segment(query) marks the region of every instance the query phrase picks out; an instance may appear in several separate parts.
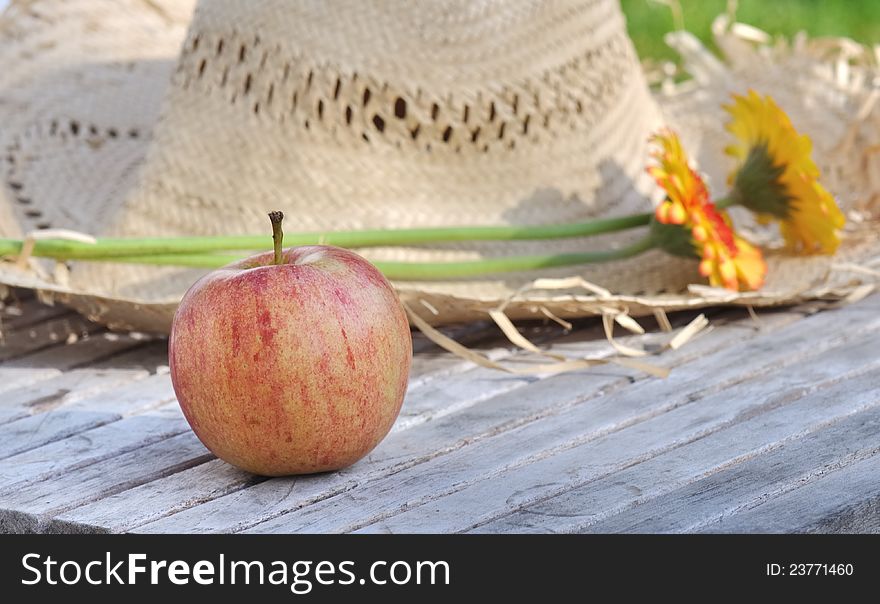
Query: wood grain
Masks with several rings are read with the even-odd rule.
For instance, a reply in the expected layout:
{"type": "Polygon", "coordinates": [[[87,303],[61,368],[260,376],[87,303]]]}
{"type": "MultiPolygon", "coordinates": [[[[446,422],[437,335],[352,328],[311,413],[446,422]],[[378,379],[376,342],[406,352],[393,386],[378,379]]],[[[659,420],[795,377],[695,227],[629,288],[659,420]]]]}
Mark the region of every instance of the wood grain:
{"type": "MultiPolygon", "coordinates": [[[[0,346],[0,532],[727,532],[847,532],[880,530],[877,432],[880,427],[880,295],[852,305],[813,314],[804,309],[762,313],[757,323],[740,310],[713,312],[711,328],[677,351],[668,350],[648,360],[673,372],[662,381],[631,369],[611,365],[562,375],[514,376],[481,368],[447,354],[416,333],[410,383],[401,415],[388,437],[367,458],[342,472],[270,480],[242,472],[213,457],[191,433],[175,400],[167,371],[166,341],[107,332],[62,309],[43,307],[30,298],[3,320],[4,341],[0,346]]],[[[523,325],[524,335],[541,346],[571,357],[602,357],[613,353],[597,322],[586,321],[569,334],[553,323],[523,325]]],[[[451,328],[453,336],[493,359],[523,367],[536,358],[513,348],[491,323],[451,328]]],[[[627,345],[659,351],[670,335],[656,332],[621,338],[627,345]]],[[[693,312],[671,316],[675,326],[686,324],[693,312]]]]}
{"type": "MultiPolygon", "coordinates": [[[[460,409],[456,413],[417,425],[416,429],[393,433],[367,458],[352,468],[316,479],[312,477],[273,480],[177,514],[137,529],[141,531],[219,531],[240,530],[305,507],[348,490],[354,486],[410,469],[412,474],[420,475],[422,464],[433,461],[442,468],[448,455],[480,445],[482,441],[621,388],[634,387],[649,381],[654,384],[662,383],[623,368],[609,368],[599,371],[577,372],[522,384],[520,388],[460,409]]],[[[697,358],[728,345],[733,334],[742,341],[758,334],[757,330],[731,327],[731,334],[720,328],[694,341],[688,346],[659,358],[659,362],[673,365],[697,358]]],[[[785,325],[794,318],[784,315],[768,316],[767,328],[775,321],[785,325]]],[[[496,372],[494,380],[510,380],[509,376],[496,372]]],[[[522,444],[516,444],[515,449],[522,450],[522,444]]],[[[469,375],[463,376],[470,384],[469,375]]]]}

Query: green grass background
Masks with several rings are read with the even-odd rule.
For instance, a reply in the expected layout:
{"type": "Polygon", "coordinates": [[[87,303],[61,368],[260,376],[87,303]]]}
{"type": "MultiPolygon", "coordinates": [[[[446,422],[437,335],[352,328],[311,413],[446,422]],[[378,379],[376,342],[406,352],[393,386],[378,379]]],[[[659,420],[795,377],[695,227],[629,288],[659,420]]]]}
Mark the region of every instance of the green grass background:
{"type": "MultiPolygon", "coordinates": [[[[867,44],[880,44],[880,0],[739,0],[736,14],[737,20],[758,27],[773,35],[791,36],[802,29],[812,36],[846,36],[867,44]]],[[[663,43],[664,33],[674,30],[672,13],[668,7],[652,0],[620,0],[628,22],[628,29],[641,58],[676,60],[678,56],[663,43]]],[[[727,10],[727,0],[680,0],[685,28],[696,35],[712,48],[710,24],[716,16],[727,10]]]]}

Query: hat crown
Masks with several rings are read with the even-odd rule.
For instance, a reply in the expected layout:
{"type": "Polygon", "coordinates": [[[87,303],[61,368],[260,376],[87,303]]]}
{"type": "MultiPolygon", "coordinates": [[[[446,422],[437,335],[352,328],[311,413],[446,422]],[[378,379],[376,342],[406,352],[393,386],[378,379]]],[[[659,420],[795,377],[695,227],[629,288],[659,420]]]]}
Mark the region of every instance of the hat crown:
{"type": "MultiPolygon", "coordinates": [[[[215,0],[198,2],[136,190],[123,203],[108,236],[205,235],[260,232],[266,229],[265,209],[279,209],[296,218],[296,230],[324,232],[344,229],[564,223],[605,215],[646,211],[652,184],[644,171],[648,135],[660,124],[659,111],[647,87],[617,0],[516,0],[472,2],[457,0],[423,3],[340,0],[317,2],[215,0]]],[[[364,249],[370,260],[454,260],[506,254],[563,253],[588,249],[592,241],[457,243],[437,248],[364,249]]],[[[128,281],[138,288],[153,268],[100,268],[102,279],[115,270],[110,285],[125,293],[128,281]]],[[[164,270],[167,277],[152,279],[156,297],[172,295],[194,279],[192,273],[164,270]]],[[[73,278],[96,279],[87,268],[73,278]]]]}
{"type": "Polygon", "coordinates": [[[244,42],[257,41],[265,48],[276,47],[282,54],[309,62],[316,68],[332,67],[344,74],[368,74],[380,80],[430,92],[462,93],[499,82],[513,84],[525,78],[538,77],[578,58],[599,51],[625,33],[624,20],[615,0],[444,0],[416,3],[400,0],[273,1],[256,3],[245,0],[214,0],[198,3],[191,31],[195,36],[204,31],[219,34],[237,32],[244,42]]]}
{"type": "MultiPolygon", "coordinates": [[[[645,85],[616,0],[493,1],[471,2],[462,0],[422,3],[341,0],[336,2],[249,2],[245,0],[215,0],[199,4],[181,57],[176,82],[179,87],[223,97],[295,129],[311,131],[311,138],[328,138],[342,144],[391,145],[409,152],[458,153],[486,153],[533,147],[568,133],[588,130],[602,120],[625,86],[645,85]]],[[[653,109],[645,88],[640,103],[653,109]]]]}

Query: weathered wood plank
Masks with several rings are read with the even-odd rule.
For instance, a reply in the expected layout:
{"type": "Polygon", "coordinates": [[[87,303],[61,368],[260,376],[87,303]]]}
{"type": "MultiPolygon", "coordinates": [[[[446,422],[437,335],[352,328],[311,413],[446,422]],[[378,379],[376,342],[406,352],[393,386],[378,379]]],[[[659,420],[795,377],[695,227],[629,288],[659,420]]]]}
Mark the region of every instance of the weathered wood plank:
{"type": "MultiPolygon", "coordinates": [[[[87,415],[79,413],[74,413],[79,416],[76,428],[82,429],[110,421],[114,419],[111,415],[99,414],[93,414],[87,415]]],[[[212,480],[219,486],[211,491],[216,495],[222,494],[233,488],[244,486],[250,482],[247,481],[243,482],[237,479],[231,484],[224,486],[222,482],[222,477],[218,485],[216,475],[212,480]]],[[[72,431],[71,426],[73,422],[63,421],[58,421],[59,430],[65,430],[72,431]]],[[[6,477],[7,480],[15,481],[21,479],[21,473],[6,477]]],[[[24,461],[21,455],[12,458],[20,465],[24,461]]],[[[28,468],[28,472],[32,474],[38,470],[31,464],[28,468]]],[[[118,365],[117,358],[112,359],[111,365],[118,365]]],[[[66,456],[69,458],[77,458],[74,456],[66,456]]],[[[88,452],[93,455],[93,449],[88,452]]],[[[31,442],[30,445],[39,444],[31,442]]],[[[89,408],[95,405],[88,405],[89,408]]],[[[168,386],[170,391],[170,382],[168,386]]],[[[91,431],[92,434],[97,431],[91,431]]],[[[177,430],[176,425],[174,430],[177,430]]]]}
{"type": "MultiPolygon", "coordinates": [[[[432,381],[470,372],[475,369],[474,363],[452,355],[434,346],[421,353],[413,356],[408,387],[408,392],[422,387],[432,381]]],[[[523,352],[509,342],[496,325],[484,325],[475,333],[465,331],[458,341],[493,360],[498,361],[520,356],[523,352]]],[[[538,344],[546,343],[563,333],[559,326],[544,326],[531,329],[529,336],[538,344]]],[[[446,332],[452,337],[458,332],[446,332]]],[[[416,333],[414,337],[421,335],[416,333]]]]}
{"type": "MultiPolygon", "coordinates": [[[[691,532],[722,522],[725,517],[766,502],[876,454],[880,448],[877,436],[880,431],[880,413],[876,406],[880,401],[879,376],[856,385],[874,389],[854,392],[850,384],[841,385],[834,393],[822,393],[821,401],[832,405],[844,398],[874,403],[869,409],[834,422],[830,418],[814,417],[814,421],[825,422],[819,429],[760,456],[750,458],[743,462],[660,498],[590,528],[591,531],[662,532],[691,532]]],[[[798,527],[791,524],[803,518],[796,520],[790,517],[784,521],[791,530],[798,527]]],[[[851,502],[859,501],[859,494],[848,489],[851,502]]],[[[880,488],[871,489],[871,495],[880,494],[880,488]]],[[[794,416],[786,419],[800,421],[801,417],[794,416]]],[[[844,410],[851,410],[851,404],[847,404],[844,410]]],[[[815,415],[815,410],[804,411],[815,415]]]]}
{"type": "Polygon", "coordinates": [[[771,407],[791,395],[783,393],[768,401],[770,409],[698,440],[555,496],[524,507],[512,513],[472,527],[472,532],[690,532],[697,525],[712,522],[765,493],[778,492],[817,468],[829,466],[846,457],[855,449],[876,447],[876,422],[880,420],[880,375],[870,371],[777,407],[771,407]]]}
{"type": "MultiPolygon", "coordinates": [[[[425,422],[458,412],[492,398],[551,377],[551,374],[515,375],[476,366],[468,362],[466,367],[456,375],[447,375],[442,379],[423,381],[417,386],[409,390],[399,417],[392,431],[406,430],[425,422]]],[[[601,340],[590,338],[597,335],[594,330],[592,334],[576,333],[565,335],[550,342],[545,342],[535,339],[535,343],[542,342],[547,350],[573,358],[607,358],[616,352],[603,335],[601,340]]],[[[656,346],[669,339],[669,334],[649,333],[642,336],[630,336],[619,338],[620,342],[629,345],[656,346]]],[[[520,350],[497,359],[509,365],[525,367],[536,359],[535,355],[529,355],[520,350]]]]}
{"type": "MultiPolygon", "coordinates": [[[[113,509],[124,510],[133,502],[135,494],[141,497],[150,497],[149,513],[135,522],[160,519],[168,513],[179,511],[188,512],[206,507],[197,504],[203,501],[213,504],[217,502],[229,503],[229,498],[244,493],[252,492],[266,484],[273,484],[274,488],[262,492],[268,507],[296,502],[309,501],[308,492],[305,498],[297,491],[303,487],[303,479],[280,481],[269,481],[241,490],[249,485],[244,474],[239,474],[221,462],[214,461],[144,483],[127,490],[109,496],[99,495],[71,508],[53,525],[48,517],[44,517],[35,526],[46,528],[52,525],[56,531],[64,527],[68,530],[89,530],[100,526],[114,515],[113,509]],[[179,496],[192,488],[199,489],[196,496],[188,500],[179,496]],[[278,490],[282,485],[288,489],[288,496],[277,500],[278,490]],[[205,479],[216,475],[221,479],[215,483],[206,483],[205,479]],[[189,481],[188,489],[177,490],[189,481]],[[166,497],[167,493],[172,493],[172,497],[166,497]],[[162,485],[157,488],[153,485],[162,485]]],[[[407,467],[424,460],[425,456],[441,455],[450,451],[450,437],[456,436],[459,440],[453,441],[454,447],[461,448],[468,447],[471,441],[493,437],[498,431],[497,416],[487,419],[482,418],[480,413],[472,413],[472,404],[464,403],[455,395],[434,405],[430,396],[424,396],[424,407],[415,414],[433,420],[429,422],[419,421],[403,433],[417,434],[423,432],[426,426],[443,425],[439,432],[427,431],[436,439],[435,443],[443,443],[446,448],[438,453],[428,446],[421,448],[421,459],[417,448],[416,455],[411,455],[408,451],[395,459],[385,458],[386,465],[372,473],[359,471],[360,463],[350,475],[344,477],[343,487],[349,487],[353,484],[362,484],[385,474],[394,468],[407,467]],[[472,433],[460,429],[467,424],[465,420],[470,417],[485,421],[472,433]],[[481,432],[492,421],[497,422],[492,428],[481,432]]],[[[508,409],[507,424],[502,425],[502,431],[519,426],[522,411],[535,412],[528,404],[508,409]]],[[[463,381],[476,377],[477,383],[482,380],[479,373],[468,374],[475,370],[464,367],[464,371],[458,368],[449,373],[437,372],[436,377],[452,376],[463,381]]],[[[626,384],[632,377],[631,372],[609,369],[609,375],[603,376],[610,379],[611,389],[617,388],[616,384],[626,384]]],[[[511,389],[501,388],[495,394],[507,394],[508,399],[516,399],[513,395],[530,389],[533,384],[523,384],[511,389]]],[[[569,399],[565,403],[551,402],[550,406],[557,405],[550,414],[563,410],[568,406],[580,404],[569,399]]],[[[432,385],[433,377],[420,385],[410,393],[415,394],[421,388],[430,385],[436,389],[436,385],[446,380],[440,379],[432,385]]],[[[83,433],[95,433],[129,420],[122,420],[83,433]]],[[[322,487],[324,494],[311,493],[320,500],[334,489],[332,483],[329,490],[322,487]]],[[[78,435],[39,448],[44,449],[82,436],[78,435]]],[[[136,525],[117,522],[117,529],[125,530],[136,525]]],[[[526,423],[541,419],[545,414],[537,418],[527,414],[524,420],[526,423]]],[[[39,450],[35,449],[15,456],[15,460],[39,450]]],[[[250,518],[236,528],[247,526],[254,519],[250,518]]],[[[509,349],[497,354],[510,356],[509,349]]],[[[488,400],[473,407],[481,409],[488,400]]],[[[480,392],[481,388],[478,384],[472,392],[480,392]]],[[[491,400],[505,398],[505,396],[495,396],[491,400]]],[[[415,438],[408,434],[407,443],[415,438]]],[[[574,385],[573,381],[567,386],[571,390],[574,385]]],[[[12,515],[24,523],[21,516],[12,515]]],[[[468,390],[464,389],[462,395],[467,396],[468,390]]],[[[305,484],[306,491],[313,487],[305,484]]],[[[584,393],[579,392],[580,398],[584,398],[584,393]]],[[[320,480],[327,477],[314,477],[320,480]]],[[[176,513],[169,518],[181,515],[176,513]]]]}
{"type": "Polygon", "coordinates": [[[707,526],[700,532],[757,533],[837,532],[880,533],[880,456],[875,448],[872,456],[822,476],[795,490],[769,500],[755,507],[721,519],[716,523],[707,526]]]}
{"type": "Polygon", "coordinates": [[[43,380],[60,376],[63,371],[98,363],[110,357],[143,345],[143,337],[124,334],[113,334],[105,332],[98,332],[71,343],[58,343],[25,355],[0,363],[0,394],[28,386],[32,386],[43,380]]]}
{"type": "Polygon", "coordinates": [[[40,381],[33,385],[23,387],[4,393],[0,399],[0,425],[36,414],[44,413],[64,404],[70,404],[127,382],[143,379],[150,374],[144,369],[77,369],[46,380],[40,381]]]}
{"type": "Polygon", "coordinates": [[[20,302],[2,305],[2,312],[0,312],[0,332],[5,332],[31,326],[64,315],[70,315],[74,314],[69,308],[59,305],[52,306],[40,303],[35,297],[20,302]]]}
{"type": "Polygon", "coordinates": [[[140,369],[145,370],[152,374],[167,371],[168,366],[167,347],[167,339],[161,338],[154,340],[149,340],[139,346],[133,347],[119,353],[115,353],[102,360],[89,365],[93,368],[132,369],[140,369]]]}
{"type": "Polygon", "coordinates": [[[70,336],[81,337],[100,330],[100,326],[87,320],[79,315],[64,315],[64,316],[31,326],[10,330],[4,334],[4,338],[0,345],[0,361],[4,361],[60,343],[65,343],[70,336]]]}
{"type": "MultiPolygon", "coordinates": [[[[461,411],[467,407],[547,378],[552,374],[520,375],[506,374],[494,369],[485,369],[468,362],[455,378],[423,381],[409,390],[398,420],[393,427],[393,431],[408,429],[422,423],[461,411]]],[[[616,350],[607,340],[601,325],[595,324],[589,327],[577,330],[570,333],[561,332],[554,326],[550,333],[558,336],[548,340],[546,330],[537,330],[532,333],[524,333],[533,343],[543,346],[546,351],[564,355],[570,358],[606,358],[616,354],[616,350]]],[[[650,332],[639,336],[631,334],[616,338],[619,343],[648,350],[657,350],[670,339],[671,335],[659,332],[650,332]]],[[[527,368],[530,363],[550,361],[526,353],[520,349],[497,359],[509,365],[527,368]]],[[[768,314],[768,327],[778,327],[803,317],[799,314],[774,313],[772,317],[768,314]]],[[[671,318],[674,327],[682,327],[694,317],[682,315],[671,318]]],[[[692,348],[684,353],[697,355],[696,349],[692,348]]],[[[687,356],[679,356],[677,362],[683,362],[687,356]]],[[[592,371],[599,374],[604,370],[596,368],[592,371]]],[[[621,377],[612,370],[611,374],[621,377]]],[[[647,376],[633,376],[641,379],[647,376]]]]}
{"type": "Polygon", "coordinates": [[[20,453],[98,426],[119,420],[123,417],[175,400],[169,374],[160,374],[120,385],[107,392],[72,400],[63,398],[48,412],[23,418],[4,424],[0,424],[0,459],[20,453]]]}
{"type": "MultiPolygon", "coordinates": [[[[500,341],[497,327],[490,320],[445,326],[439,329],[445,334],[464,344],[471,346],[485,346],[485,342],[495,342],[500,341]]],[[[421,333],[417,331],[412,334],[413,340],[413,354],[426,353],[435,353],[443,351],[439,347],[421,333]]]]}
{"type": "MultiPolygon", "coordinates": [[[[144,346],[143,338],[103,332],[94,334],[70,344],[56,344],[5,362],[0,364],[0,394],[29,386],[35,386],[38,382],[60,376],[64,371],[91,365],[101,367],[108,367],[107,358],[144,346]]],[[[125,362],[125,356],[117,357],[125,362]]],[[[0,397],[1,401],[6,397],[0,397]]]]}
{"type": "Polygon", "coordinates": [[[145,342],[142,337],[136,337],[126,334],[116,334],[105,332],[99,332],[80,339],[70,344],[60,343],[8,361],[0,365],[0,376],[5,369],[12,368],[34,368],[45,367],[65,371],[78,367],[88,366],[137,347],[143,346],[145,342]]]}
{"type": "MultiPolygon", "coordinates": [[[[415,332],[413,336],[414,348],[413,369],[410,376],[410,390],[424,386],[428,381],[480,369],[471,362],[449,354],[431,342],[421,333],[415,332]]],[[[469,326],[457,326],[440,328],[443,333],[495,361],[524,358],[523,351],[511,344],[495,323],[483,322],[469,326]]],[[[539,346],[547,345],[558,346],[568,342],[581,342],[594,341],[598,347],[606,340],[600,321],[583,319],[575,322],[575,329],[571,332],[565,331],[558,325],[548,320],[542,324],[533,322],[518,327],[519,331],[527,338],[539,346]]],[[[691,313],[681,313],[670,317],[673,326],[681,327],[695,316],[691,313]]],[[[723,322],[732,315],[743,314],[736,310],[720,310],[715,313],[723,322]]],[[[648,328],[652,326],[653,320],[642,319],[648,328]]],[[[655,333],[648,336],[661,336],[655,333]]]]}
{"type": "MultiPolygon", "coordinates": [[[[162,481],[163,482],[161,494],[167,503],[168,514],[181,508],[180,501],[187,502],[189,495],[188,491],[191,489],[191,485],[183,481],[179,481],[176,475],[162,481]],[[175,491],[171,487],[178,487],[183,490],[175,491]]],[[[82,517],[83,518],[77,519],[78,510],[75,510],[66,516],[75,520],[87,523],[95,521],[89,517],[89,506],[85,506],[82,517]]],[[[456,378],[443,380],[444,383],[448,384],[453,383],[457,380],[461,380],[465,382],[474,382],[473,377],[462,374],[456,374],[456,378]]],[[[136,525],[137,514],[134,519],[130,521],[126,521],[125,525],[115,526],[110,527],[113,530],[124,530],[136,525]]],[[[495,379],[499,379],[507,377],[498,372],[487,372],[495,379]]],[[[789,322],[795,318],[779,315],[776,320],[789,322]]],[[[627,380],[617,375],[614,379],[625,381],[627,380]]],[[[116,498],[122,500],[126,495],[123,493],[116,498]]],[[[202,467],[192,470],[195,472],[202,472],[202,467]]],[[[148,490],[151,486],[146,484],[142,491],[148,490]]],[[[595,344],[603,346],[607,346],[603,341],[595,344]]],[[[684,322],[687,320],[681,317],[678,322],[684,322]]],[[[416,387],[415,390],[415,397],[420,389],[416,387]]],[[[209,479],[217,483],[217,478],[209,479]]],[[[430,382],[423,382],[423,387],[430,382]]],[[[140,493],[132,496],[141,497],[140,493]]],[[[412,390],[409,396],[414,396],[412,390]]],[[[123,520],[117,519],[117,524],[123,520]]],[[[575,349],[568,350],[569,354],[575,349]]],[[[586,337],[581,333],[581,338],[586,337]]],[[[153,519],[154,514],[148,519],[153,519]]],[[[534,337],[533,333],[528,336],[534,337]]]]}
{"type": "MultiPolygon", "coordinates": [[[[228,530],[263,517],[277,515],[285,511],[340,492],[362,480],[367,480],[448,452],[464,445],[470,437],[462,433],[461,424],[446,417],[421,425],[431,429],[424,439],[398,439],[399,432],[391,435],[366,459],[352,467],[337,473],[325,475],[273,480],[205,504],[196,508],[183,509],[178,502],[188,499],[189,481],[178,482],[178,476],[171,476],[162,487],[162,495],[169,514],[181,510],[183,515],[174,516],[154,527],[156,531],[211,531],[228,530]]],[[[486,431],[494,430],[494,426],[512,421],[511,416],[499,417],[497,413],[479,413],[484,416],[477,427],[490,424],[486,431]]],[[[595,381],[629,383],[622,369],[618,375],[595,378],[581,376],[579,381],[589,383],[595,381]]],[[[212,469],[200,466],[192,471],[202,474],[201,480],[212,483],[217,479],[212,469]]],[[[139,495],[123,493],[118,498],[129,499],[130,507],[139,495]]],[[[515,402],[527,407],[535,401],[531,396],[515,402]]],[[[566,376],[565,388],[569,392],[576,376],[566,376]]],[[[130,519],[120,520],[116,524],[124,523],[126,529],[137,525],[130,519]]],[[[78,508],[66,516],[72,516],[80,513],[78,508]]],[[[121,530],[121,526],[109,525],[114,530],[121,530]]],[[[145,485],[144,490],[151,490],[154,485],[145,485]]],[[[133,510],[132,514],[137,517],[141,510],[133,510]]],[[[85,509],[81,513],[89,517],[89,511],[85,509]]],[[[507,406],[510,411],[514,402],[507,406]]]]}
{"type": "Polygon", "coordinates": [[[78,507],[59,515],[46,525],[47,532],[79,533],[90,532],[122,532],[172,513],[196,506],[204,502],[267,480],[238,469],[216,459],[106,498],[100,499],[89,505],[78,507]],[[185,497],[167,497],[167,488],[186,493],[185,497]],[[141,501],[137,508],[131,507],[134,500],[141,501]]]}
{"type": "MultiPolygon", "coordinates": [[[[633,381],[635,373],[614,367],[597,371],[588,371],[562,375],[524,386],[453,414],[389,436],[369,457],[352,468],[316,479],[304,478],[297,479],[297,488],[291,491],[288,480],[273,480],[177,514],[138,529],[145,531],[214,531],[237,530],[264,519],[269,519],[348,489],[352,486],[448,454],[468,445],[502,433],[629,384],[633,381]]],[[[718,329],[697,339],[678,351],[666,353],[656,360],[659,364],[673,365],[684,360],[701,356],[728,344],[731,334],[724,329],[718,329]]],[[[743,341],[755,333],[751,330],[735,329],[736,337],[743,341]]],[[[794,320],[779,314],[779,321],[794,320]]],[[[700,375],[705,371],[704,367],[696,370],[700,375]]]]}
{"type": "MultiPolygon", "coordinates": [[[[95,428],[12,456],[0,462],[0,492],[20,487],[24,484],[48,480],[56,476],[69,473],[97,462],[106,460],[180,434],[188,432],[189,428],[176,403],[170,403],[152,410],[95,428]]],[[[138,506],[132,503],[133,510],[138,506]]]]}
{"type": "Polygon", "coordinates": [[[57,476],[51,480],[26,485],[0,493],[0,532],[38,532],[54,515],[78,505],[114,494],[194,466],[212,459],[211,455],[190,431],[111,459],[92,464],[77,471],[57,476]]]}
{"type": "Polygon", "coordinates": [[[608,398],[616,404],[609,417],[602,400],[532,424],[423,465],[351,490],[338,497],[308,508],[289,518],[284,517],[254,527],[254,531],[298,530],[344,532],[381,522],[383,530],[410,532],[431,530],[431,526],[443,526],[446,531],[463,530],[539,500],[578,486],[596,478],[650,458],[718,430],[759,408],[776,392],[808,389],[851,373],[871,348],[870,342],[862,347],[838,349],[807,364],[812,375],[795,374],[779,371],[739,384],[735,401],[727,391],[704,396],[688,396],[660,411],[655,404],[637,417],[622,418],[619,409],[632,407],[641,403],[632,399],[633,387],[608,398]],[[698,401],[698,408],[689,404],[698,401]]]}
{"type": "Polygon", "coordinates": [[[18,389],[41,381],[60,376],[62,372],[59,369],[51,367],[8,367],[0,366],[0,401],[2,401],[3,393],[12,390],[18,389]]]}

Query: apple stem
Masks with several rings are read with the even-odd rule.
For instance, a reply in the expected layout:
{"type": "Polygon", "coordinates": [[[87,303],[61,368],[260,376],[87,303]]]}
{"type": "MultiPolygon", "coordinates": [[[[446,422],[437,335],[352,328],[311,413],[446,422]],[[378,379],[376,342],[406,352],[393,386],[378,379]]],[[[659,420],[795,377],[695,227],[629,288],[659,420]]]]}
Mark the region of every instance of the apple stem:
{"type": "Polygon", "coordinates": [[[282,264],[282,244],[283,238],[282,223],[284,215],[282,211],[273,211],[268,214],[272,224],[274,248],[274,264],[278,265],[282,264]]]}

